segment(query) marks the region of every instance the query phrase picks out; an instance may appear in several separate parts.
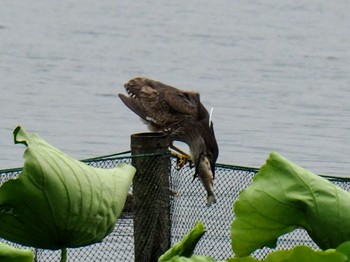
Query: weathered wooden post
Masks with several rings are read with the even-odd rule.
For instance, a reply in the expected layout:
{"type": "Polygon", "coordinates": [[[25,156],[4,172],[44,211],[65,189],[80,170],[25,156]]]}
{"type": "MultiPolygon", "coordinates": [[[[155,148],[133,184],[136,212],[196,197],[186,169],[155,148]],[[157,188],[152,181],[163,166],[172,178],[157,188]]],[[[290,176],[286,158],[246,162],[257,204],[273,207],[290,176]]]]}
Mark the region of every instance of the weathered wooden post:
{"type": "Polygon", "coordinates": [[[133,182],[134,210],[134,236],[135,262],[141,262],[145,261],[150,262],[157,261],[159,257],[170,247],[170,199],[169,192],[170,155],[168,150],[169,142],[165,134],[154,132],[140,133],[131,135],[131,140],[132,164],[137,170],[133,182]]]}

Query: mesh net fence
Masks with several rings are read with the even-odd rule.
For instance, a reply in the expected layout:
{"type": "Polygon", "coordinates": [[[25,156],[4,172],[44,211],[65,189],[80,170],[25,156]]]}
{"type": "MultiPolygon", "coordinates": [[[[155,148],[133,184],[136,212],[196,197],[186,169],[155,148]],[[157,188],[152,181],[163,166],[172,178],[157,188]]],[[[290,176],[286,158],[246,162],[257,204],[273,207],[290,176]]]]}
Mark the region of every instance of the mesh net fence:
{"type": "MultiPolygon", "coordinates": [[[[187,165],[180,169],[176,169],[176,158],[169,157],[169,183],[170,189],[168,194],[169,198],[170,220],[164,222],[169,223],[171,246],[177,242],[194,226],[197,221],[202,221],[206,228],[206,232],[195,249],[195,254],[210,256],[219,260],[234,256],[231,247],[230,228],[234,215],[232,210],[233,205],[241,190],[249,186],[258,169],[219,164],[216,166],[215,191],[217,203],[210,207],[206,207],[206,191],[198,179],[193,179],[194,170],[187,165]]],[[[134,225],[135,204],[130,197],[121,216],[117,221],[114,231],[110,234],[100,243],[80,248],[68,249],[68,261],[135,261],[135,242],[140,242],[134,225]]],[[[151,174],[149,183],[153,186],[145,190],[145,195],[150,191],[155,196],[151,199],[144,198],[144,202],[153,202],[146,205],[158,208],[164,208],[158,205],[158,200],[164,192],[164,188],[159,188],[157,172],[163,172],[156,163],[158,158],[154,161],[148,161],[150,156],[146,155],[138,156],[132,156],[129,152],[121,154],[111,155],[85,160],[83,161],[92,166],[102,168],[111,168],[122,162],[132,164],[135,158],[140,158],[146,161],[144,167],[151,174]]],[[[307,245],[318,250],[317,246],[303,229],[298,229],[279,238],[276,249],[287,249],[297,245],[307,245]]],[[[154,227],[154,223],[150,223],[146,221],[163,219],[155,210],[151,210],[148,217],[143,225],[143,231],[148,232],[147,238],[158,238],[159,229],[154,227]],[[154,228],[147,228],[152,224],[154,228]]],[[[32,249],[35,253],[35,261],[60,261],[60,251],[56,251],[37,249],[32,249]]],[[[15,178],[20,174],[21,168],[15,169],[0,170],[0,185],[10,179],[15,178]]],[[[350,181],[345,179],[328,178],[333,182],[344,189],[350,191],[350,181]]],[[[263,258],[271,251],[267,248],[263,248],[252,254],[257,258],[263,258]]],[[[27,248],[1,239],[0,241],[18,247],[27,248]]],[[[143,234],[141,241],[147,242],[143,234]]],[[[142,249],[148,249],[146,245],[142,249]]]]}

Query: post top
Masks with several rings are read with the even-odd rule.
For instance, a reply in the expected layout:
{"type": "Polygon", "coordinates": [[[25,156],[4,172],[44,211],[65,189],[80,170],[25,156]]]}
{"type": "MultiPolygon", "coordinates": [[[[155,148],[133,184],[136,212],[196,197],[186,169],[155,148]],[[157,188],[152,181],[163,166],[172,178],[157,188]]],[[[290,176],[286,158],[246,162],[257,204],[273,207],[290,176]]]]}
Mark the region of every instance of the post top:
{"type": "Polygon", "coordinates": [[[145,132],[141,133],[136,133],[131,135],[131,148],[133,152],[133,149],[149,151],[149,150],[156,149],[166,148],[166,151],[169,145],[169,140],[167,135],[161,132],[145,132]]]}

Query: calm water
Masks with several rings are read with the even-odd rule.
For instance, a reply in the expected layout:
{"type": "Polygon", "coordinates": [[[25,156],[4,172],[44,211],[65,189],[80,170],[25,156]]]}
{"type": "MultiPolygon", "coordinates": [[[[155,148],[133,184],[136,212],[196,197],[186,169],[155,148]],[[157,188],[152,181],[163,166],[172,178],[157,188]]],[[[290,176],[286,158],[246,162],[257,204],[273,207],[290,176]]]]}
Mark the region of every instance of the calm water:
{"type": "Polygon", "coordinates": [[[13,144],[12,130],[18,125],[38,134],[52,144],[76,158],[84,158],[128,150],[130,134],[147,130],[140,120],[123,105],[116,94],[123,91],[123,83],[137,75],[155,78],[184,89],[199,90],[205,106],[214,108],[214,122],[220,150],[219,162],[238,165],[257,166],[263,164],[269,152],[277,151],[299,164],[318,173],[347,176],[350,168],[349,116],[350,112],[350,30],[350,1],[280,1],[276,0],[252,1],[168,1],[92,1],[0,0],[0,169],[21,166],[24,146],[13,144]]]}

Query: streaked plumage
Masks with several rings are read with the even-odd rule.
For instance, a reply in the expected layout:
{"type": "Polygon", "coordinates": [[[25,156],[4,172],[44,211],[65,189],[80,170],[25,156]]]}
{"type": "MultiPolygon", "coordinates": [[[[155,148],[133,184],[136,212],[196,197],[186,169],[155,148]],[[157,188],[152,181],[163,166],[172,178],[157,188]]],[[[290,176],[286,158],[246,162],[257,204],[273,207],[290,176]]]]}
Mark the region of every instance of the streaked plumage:
{"type": "Polygon", "coordinates": [[[181,141],[189,145],[193,162],[196,168],[196,174],[201,180],[208,193],[208,205],[216,201],[213,191],[213,180],[215,172],[215,164],[218,157],[218,147],[215,136],[213,126],[208,112],[200,101],[200,97],[199,93],[190,91],[184,91],[157,81],[146,78],[139,77],[130,80],[124,86],[129,96],[118,94],[122,101],[144,121],[146,122],[150,130],[155,131],[161,131],[169,135],[172,141],[181,141]]]}

